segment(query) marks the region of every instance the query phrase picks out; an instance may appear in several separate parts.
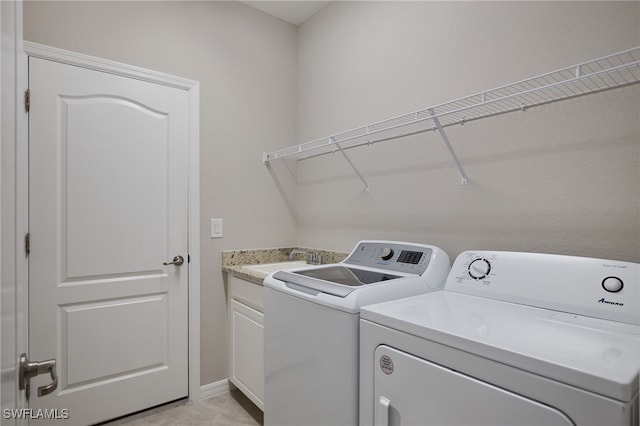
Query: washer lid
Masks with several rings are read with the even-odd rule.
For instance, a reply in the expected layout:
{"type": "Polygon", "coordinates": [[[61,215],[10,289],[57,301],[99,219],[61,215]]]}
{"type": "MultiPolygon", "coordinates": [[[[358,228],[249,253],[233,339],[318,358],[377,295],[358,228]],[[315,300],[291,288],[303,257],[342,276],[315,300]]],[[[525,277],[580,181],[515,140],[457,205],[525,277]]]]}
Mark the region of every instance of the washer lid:
{"type": "Polygon", "coordinates": [[[332,282],[350,286],[359,286],[400,278],[400,275],[394,275],[386,272],[353,268],[345,266],[332,266],[328,267],[295,271],[296,275],[297,274],[332,282]]]}
{"type": "Polygon", "coordinates": [[[622,401],[630,401],[638,390],[638,372],[640,368],[640,327],[616,322],[560,313],[554,311],[446,291],[439,291],[409,298],[382,303],[362,308],[361,318],[401,331],[509,365],[545,377],[622,401]]]}
{"type": "Polygon", "coordinates": [[[373,270],[361,269],[337,265],[338,266],[321,267],[292,271],[281,271],[274,274],[272,278],[291,284],[313,290],[334,295],[335,296],[344,297],[359,287],[399,278],[403,276],[390,274],[386,272],[373,270]]]}

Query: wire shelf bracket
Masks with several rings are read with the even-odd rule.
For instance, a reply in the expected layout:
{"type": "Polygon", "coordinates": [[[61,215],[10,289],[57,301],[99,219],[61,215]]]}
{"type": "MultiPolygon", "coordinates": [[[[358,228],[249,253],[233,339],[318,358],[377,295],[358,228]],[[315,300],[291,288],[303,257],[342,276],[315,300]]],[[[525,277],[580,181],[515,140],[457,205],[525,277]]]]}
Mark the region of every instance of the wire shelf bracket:
{"type": "Polygon", "coordinates": [[[524,111],[529,108],[640,83],[640,45],[633,48],[555,71],[441,104],[395,117],[326,137],[268,153],[263,153],[263,162],[266,164],[273,160],[290,158],[298,160],[304,160],[340,151],[365,186],[365,192],[370,191],[366,181],[345,152],[349,149],[420,133],[437,130],[447,146],[461,177],[462,185],[467,185],[468,178],[444,131],[446,127],[517,111],[524,111]]]}
{"type": "Polygon", "coordinates": [[[461,185],[466,186],[468,183],[468,178],[466,173],[460,162],[456,153],[451,144],[445,131],[440,122],[433,109],[428,109],[433,121],[440,135],[448,149],[457,168],[461,177],[461,185]]]}
{"type": "Polygon", "coordinates": [[[364,185],[364,191],[367,195],[370,191],[369,186],[367,182],[354,164],[338,142],[333,141],[333,142],[348,163],[352,168],[364,185]]]}

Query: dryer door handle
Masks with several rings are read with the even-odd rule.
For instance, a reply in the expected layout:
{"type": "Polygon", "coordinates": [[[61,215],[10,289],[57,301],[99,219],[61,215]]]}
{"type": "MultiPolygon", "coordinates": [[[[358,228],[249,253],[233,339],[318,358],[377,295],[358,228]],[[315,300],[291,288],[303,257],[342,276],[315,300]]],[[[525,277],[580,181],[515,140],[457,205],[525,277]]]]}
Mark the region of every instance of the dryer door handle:
{"type": "Polygon", "coordinates": [[[381,396],[378,401],[376,408],[375,419],[375,426],[388,426],[389,422],[390,400],[382,396],[381,396]]]}

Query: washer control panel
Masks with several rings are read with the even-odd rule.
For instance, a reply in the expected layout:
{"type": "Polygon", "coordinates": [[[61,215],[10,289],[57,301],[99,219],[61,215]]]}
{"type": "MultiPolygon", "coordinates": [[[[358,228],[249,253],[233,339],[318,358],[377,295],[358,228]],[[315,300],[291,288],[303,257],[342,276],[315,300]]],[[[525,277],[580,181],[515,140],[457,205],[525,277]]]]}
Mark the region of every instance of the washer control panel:
{"type": "Polygon", "coordinates": [[[456,258],[446,283],[445,289],[458,292],[565,312],[640,325],[640,265],[636,263],[580,257],[520,252],[465,251],[456,258]]]}
{"type": "Polygon", "coordinates": [[[344,263],[361,266],[369,267],[410,274],[422,275],[429,267],[432,261],[436,257],[446,257],[448,264],[448,256],[439,247],[414,243],[410,243],[387,241],[360,241],[345,261],[344,263]]]}

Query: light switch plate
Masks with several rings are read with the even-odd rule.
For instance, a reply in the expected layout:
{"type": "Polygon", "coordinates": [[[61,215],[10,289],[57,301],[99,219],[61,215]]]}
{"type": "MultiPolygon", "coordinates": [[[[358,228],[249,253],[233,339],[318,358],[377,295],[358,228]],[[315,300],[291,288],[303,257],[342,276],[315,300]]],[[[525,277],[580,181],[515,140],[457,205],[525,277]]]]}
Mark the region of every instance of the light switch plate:
{"type": "Polygon", "coordinates": [[[223,219],[219,218],[221,219],[211,219],[211,238],[222,238],[223,236],[223,219]]]}

